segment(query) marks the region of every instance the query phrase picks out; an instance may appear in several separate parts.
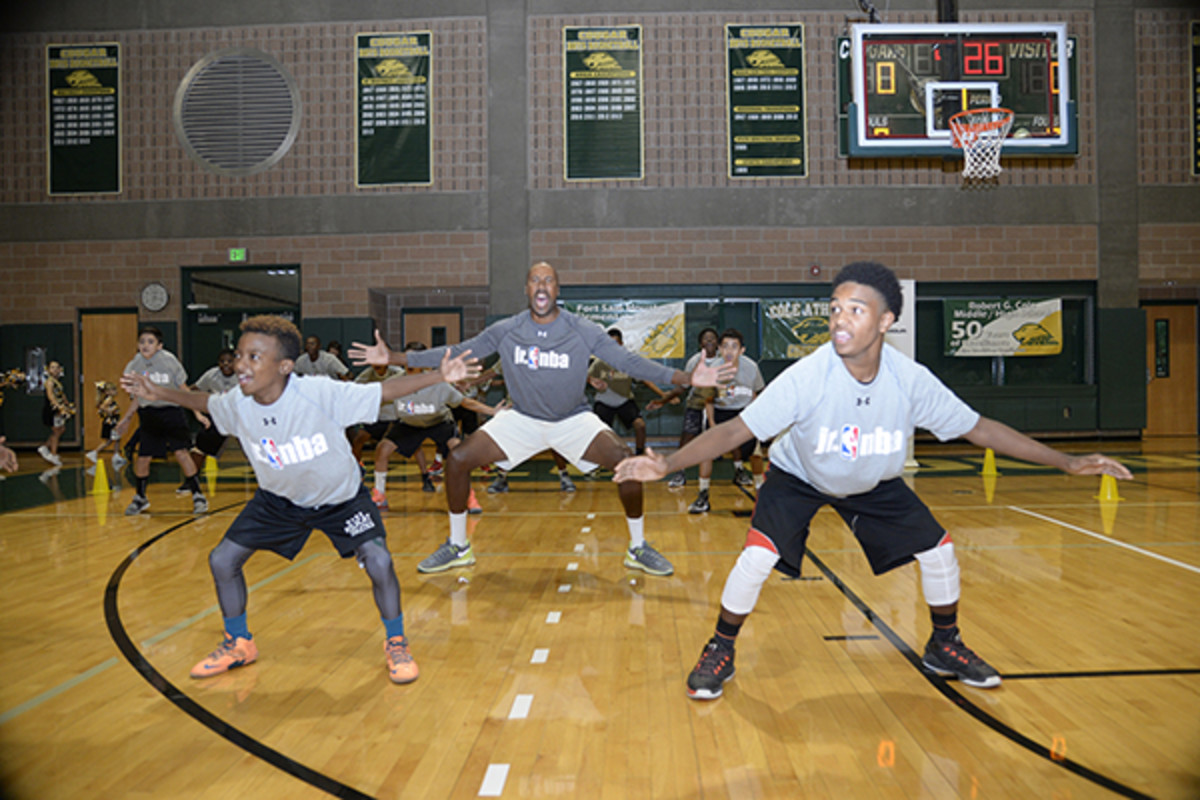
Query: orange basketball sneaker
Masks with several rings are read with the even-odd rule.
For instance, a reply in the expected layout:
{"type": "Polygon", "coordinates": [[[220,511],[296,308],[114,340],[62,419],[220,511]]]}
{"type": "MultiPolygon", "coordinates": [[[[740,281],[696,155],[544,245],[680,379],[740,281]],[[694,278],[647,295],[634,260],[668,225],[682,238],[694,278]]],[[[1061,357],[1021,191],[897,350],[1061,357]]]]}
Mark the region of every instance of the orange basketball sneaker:
{"type": "Polygon", "coordinates": [[[472,487],[469,494],[467,505],[468,514],[482,514],[482,509],[477,499],[474,489],[472,487]]]}
{"type": "Polygon", "coordinates": [[[390,679],[394,682],[400,684],[410,683],[419,677],[419,669],[409,651],[406,636],[395,636],[386,640],[384,647],[386,653],[390,679]]]}
{"type": "Polygon", "coordinates": [[[189,675],[194,678],[204,678],[224,673],[233,668],[247,665],[254,662],[257,658],[257,648],[253,640],[239,637],[235,639],[227,634],[222,645],[193,667],[189,675]]]}

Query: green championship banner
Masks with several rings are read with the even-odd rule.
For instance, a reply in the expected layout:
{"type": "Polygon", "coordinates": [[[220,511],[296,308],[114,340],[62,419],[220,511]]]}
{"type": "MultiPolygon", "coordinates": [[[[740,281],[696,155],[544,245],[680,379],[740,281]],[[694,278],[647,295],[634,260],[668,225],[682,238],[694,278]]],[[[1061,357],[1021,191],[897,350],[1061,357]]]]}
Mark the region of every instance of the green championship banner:
{"type": "Polygon", "coordinates": [[[432,184],[431,89],[431,32],[425,32],[382,34],[358,34],[356,42],[357,74],[356,153],[358,186],[392,184],[432,184]]]}
{"type": "Polygon", "coordinates": [[[1062,349],[1062,303],[1060,298],[1047,299],[967,299],[943,300],[945,356],[1030,356],[1059,354],[1062,349]]]}
{"type": "Polygon", "coordinates": [[[119,193],[121,189],[120,122],[120,64],[119,45],[115,43],[91,43],[83,45],[47,45],[47,115],[48,187],[50,194],[119,193]]]}
{"type": "Polygon", "coordinates": [[[685,303],[681,301],[621,300],[563,302],[568,311],[597,323],[606,329],[616,328],[620,330],[626,349],[652,359],[683,358],[687,355],[685,337],[685,303]]]}
{"type": "Polygon", "coordinates": [[[759,301],[762,312],[763,328],[761,360],[784,359],[792,360],[806,356],[830,339],[829,326],[829,299],[805,298],[770,298],[759,301]]]}
{"type": "Polygon", "coordinates": [[[734,178],[806,177],[807,169],[807,147],[805,101],[803,25],[798,24],[775,26],[753,25],[726,25],[728,141],[729,145],[729,177],[734,178]]]}
{"type": "Polygon", "coordinates": [[[1193,176],[1200,175],[1200,20],[1192,20],[1190,24],[1191,42],[1191,81],[1192,85],[1191,100],[1193,123],[1191,142],[1193,151],[1191,161],[1193,176]]]}
{"type": "Polygon", "coordinates": [[[641,25],[615,27],[563,27],[565,167],[565,180],[642,179],[644,170],[641,77],[642,72],[641,25]]]}

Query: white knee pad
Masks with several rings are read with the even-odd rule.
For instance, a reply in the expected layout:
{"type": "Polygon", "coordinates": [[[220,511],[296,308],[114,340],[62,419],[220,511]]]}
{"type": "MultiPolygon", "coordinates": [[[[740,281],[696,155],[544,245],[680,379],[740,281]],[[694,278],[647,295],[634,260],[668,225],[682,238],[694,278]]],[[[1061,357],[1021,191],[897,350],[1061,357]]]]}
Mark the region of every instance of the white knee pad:
{"type": "Polygon", "coordinates": [[[926,601],[930,606],[943,606],[956,603],[960,595],[960,572],[952,543],[948,541],[934,548],[914,555],[919,563],[923,590],[926,601]]]}
{"type": "Polygon", "coordinates": [[[722,607],[736,614],[747,614],[752,611],[756,603],[762,587],[779,558],[778,554],[762,546],[752,545],[744,548],[727,578],[723,591],[721,603],[722,607]]]}

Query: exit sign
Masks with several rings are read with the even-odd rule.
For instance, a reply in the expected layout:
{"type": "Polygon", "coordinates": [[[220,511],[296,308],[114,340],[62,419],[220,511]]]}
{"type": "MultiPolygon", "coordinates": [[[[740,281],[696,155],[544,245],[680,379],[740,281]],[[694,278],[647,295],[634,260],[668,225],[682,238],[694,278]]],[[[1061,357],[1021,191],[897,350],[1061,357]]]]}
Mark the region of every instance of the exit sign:
{"type": "Polygon", "coordinates": [[[228,252],[228,259],[230,263],[243,263],[247,261],[248,254],[246,248],[230,248],[228,252]]]}

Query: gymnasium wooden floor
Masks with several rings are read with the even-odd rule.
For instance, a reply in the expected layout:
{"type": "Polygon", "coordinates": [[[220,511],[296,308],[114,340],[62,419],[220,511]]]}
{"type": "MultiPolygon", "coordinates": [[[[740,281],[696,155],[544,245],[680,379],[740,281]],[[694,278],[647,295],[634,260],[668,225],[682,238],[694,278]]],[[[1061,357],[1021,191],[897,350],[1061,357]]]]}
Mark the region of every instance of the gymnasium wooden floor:
{"type": "Polygon", "coordinates": [[[164,466],[147,516],[124,518],[130,488],[95,496],[74,455],[56,476],[41,475],[37,454],[21,453],[22,471],[0,483],[1,640],[8,660],[0,690],[0,781],[13,798],[314,798],[323,796],[396,798],[989,798],[1200,797],[1200,460],[1195,439],[1104,445],[1134,468],[1136,480],[1119,485],[1120,500],[1100,500],[1100,478],[1074,478],[1001,460],[993,489],[984,484],[978,450],[921,447],[913,485],[953,534],[963,571],[962,625],[967,642],[1002,672],[1004,686],[988,692],[925,676],[916,665],[930,626],[914,565],[875,579],[842,523],[826,509],[816,519],[801,580],[772,577],[739,641],[738,674],[716,702],[690,701],[683,684],[714,624],[724,577],[740,549],[753,501],[718,472],[710,515],[687,515],[695,490],[647,486],[647,535],[676,565],[676,575],[657,579],[622,567],[626,531],[613,484],[577,478],[578,492],[561,494],[545,460],[531,463],[506,495],[489,496],[475,483],[486,513],[471,522],[479,564],[468,570],[424,577],[414,566],[447,535],[443,493],[423,494],[408,467],[394,466],[387,522],[420,680],[403,688],[386,680],[380,627],[365,576],[317,534],[293,563],[261,553],[247,565],[251,626],[261,651],[258,663],[202,683],[189,679],[188,668],[219,642],[221,625],[205,557],[253,490],[249,470],[235,457],[210,478],[212,513],[196,519],[173,493],[177,471],[164,466]]]}

